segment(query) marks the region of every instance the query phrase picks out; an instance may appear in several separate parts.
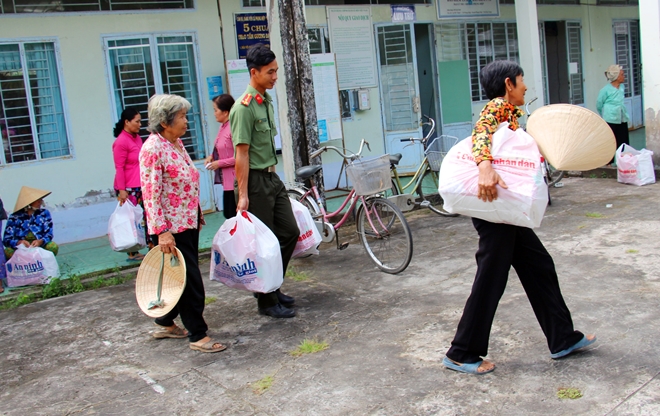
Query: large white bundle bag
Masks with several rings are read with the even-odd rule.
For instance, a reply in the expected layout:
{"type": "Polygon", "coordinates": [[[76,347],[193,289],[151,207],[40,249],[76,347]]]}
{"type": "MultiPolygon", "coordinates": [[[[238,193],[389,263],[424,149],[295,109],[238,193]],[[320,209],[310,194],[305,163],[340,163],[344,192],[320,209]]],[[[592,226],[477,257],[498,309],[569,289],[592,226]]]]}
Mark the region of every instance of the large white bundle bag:
{"type": "Polygon", "coordinates": [[[214,237],[210,275],[211,280],[219,281],[229,287],[259,293],[270,293],[279,288],[283,282],[283,267],[279,241],[272,231],[255,216],[249,212],[241,211],[234,217],[225,221],[214,237]]]}
{"type": "Polygon", "coordinates": [[[639,186],[655,183],[655,174],[654,165],[652,160],[653,152],[647,149],[637,150],[630,146],[624,143],[616,150],[617,178],[618,182],[623,183],[631,184],[639,186]]]}
{"type": "Polygon", "coordinates": [[[30,285],[47,284],[51,278],[60,277],[59,266],[54,254],[40,247],[32,247],[28,248],[21,244],[17,248],[10,260],[7,261],[5,265],[7,273],[7,282],[9,287],[16,287],[30,285]]]}
{"type": "Polygon", "coordinates": [[[316,225],[308,208],[298,201],[292,198],[290,198],[293,213],[297,223],[300,233],[291,258],[300,258],[319,254],[317,248],[322,241],[322,237],[316,225]]]}
{"type": "Polygon", "coordinates": [[[444,201],[444,208],[449,212],[482,219],[490,222],[511,224],[531,228],[535,228],[540,226],[548,201],[548,189],[544,180],[540,154],[534,139],[522,129],[513,131],[508,128],[508,123],[502,123],[493,135],[491,153],[494,159],[492,163],[495,170],[505,182],[509,189],[497,186],[498,198],[490,203],[477,198],[479,171],[472,155],[472,138],[468,137],[452,147],[445,157],[441,166],[439,182],[439,192],[444,201]]]}

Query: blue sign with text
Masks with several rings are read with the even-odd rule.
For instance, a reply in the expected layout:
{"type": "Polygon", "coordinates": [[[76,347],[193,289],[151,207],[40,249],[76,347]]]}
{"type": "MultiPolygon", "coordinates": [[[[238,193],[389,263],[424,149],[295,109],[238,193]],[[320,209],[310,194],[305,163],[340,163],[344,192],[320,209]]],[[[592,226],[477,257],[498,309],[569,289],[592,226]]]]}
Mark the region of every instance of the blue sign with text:
{"type": "Polygon", "coordinates": [[[261,43],[270,46],[267,16],[267,13],[243,13],[235,15],[235,21],[239,59],[246,59],[247,50],[254,44],[261,43]]]}

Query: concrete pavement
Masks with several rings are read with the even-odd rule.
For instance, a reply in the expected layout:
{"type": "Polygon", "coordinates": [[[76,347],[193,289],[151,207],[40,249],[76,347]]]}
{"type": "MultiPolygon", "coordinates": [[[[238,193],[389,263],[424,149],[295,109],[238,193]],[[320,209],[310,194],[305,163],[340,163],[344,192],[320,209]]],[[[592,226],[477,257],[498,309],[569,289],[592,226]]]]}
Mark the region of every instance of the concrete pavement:
{"type": "Polygon", "coordinates": [[[537,233],[555,259],[564,295],[577,329],[599,335],[594,347],[559,361],[551,360],[543,335],[513,270],[494,322],[488,358],[498,363],[495,372],[482,376],[459,374],[441,367],[441,360],[450,343],[474,277],[477,236],[468,218],[443,218],[424,210],[409,214],[415,247],[412,264],[401,275],[384,275],[373,266],[355,238],[345,251],[336,251],[334,243],[324,245],[320,256],[293,262],[299,282],[287,277],[283,289],[297,298],[297,318],[277,320],[256,314],[256,303],[250,294],[230,289],[208,279],[208,260],[201,264],[210,303],[205,312],[211,336],[229,345],[228,351],[206,355],[189,349],[186,340],[153,340],[148,333],[155,328],[135,303],[132,283],[48,300],[0,313],[0,343],[4,350],[0,360],[0,413],[4,415],[112,414],[241,415],[400,415],[660,415],[660,355],[657,350],[660,287],[658,249],[660,185],[637,187],[622,185],[611,179],[567,178],[563,188],[552,189],[553,203],[537,233]],[[298,357],[289,354],[304,338],[328,342],[328,350],[298,357]],[[556,397],[560,388],[577,388],[583,396],[575,401],[556,397]],[[254,392],[258,381],[271,385],[264,392],[254,392]]]}

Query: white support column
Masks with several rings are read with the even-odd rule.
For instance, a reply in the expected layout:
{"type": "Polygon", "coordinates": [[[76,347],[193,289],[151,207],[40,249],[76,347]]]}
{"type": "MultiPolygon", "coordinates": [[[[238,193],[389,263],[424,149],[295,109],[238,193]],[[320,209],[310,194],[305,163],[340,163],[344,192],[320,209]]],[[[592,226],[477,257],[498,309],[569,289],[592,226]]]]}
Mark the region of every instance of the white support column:
{"type": "Polygon", "coordinates": [[[653,160],[656,165],[660,164],[660,73],[658,69],[660,65],[660,50],[657,46],[660,42],[660,1],[642,0],[639,4],[642,72],[643,88],[644,121],[646,136],[646,147],[654,152],[653,160]]]}
{"type": "Polygon", "coordinates": [[[542,61],[541,57],[536,0],[515,0],[515,7],[520,63],[525,73],[524,77],[527,88],[526,101],[538,97],[537,101],[531,106],[532,110],[540,107],[544,105],[543,82],[542,61]]]}
{"type": "Polygon", "coordinates": [[[282,148],[282,161],[285,180],[291,183],[295,182],[295,173],[293,149],[292,136],[288,114],[289,105],[286,90],[286,75],[283,65],[283,60],[284,54],[282,42],[280,22],[280,11],[277,0],[266,0],[267,16],[269,25],[270,45],[271,50],[275,53],[279,68],[278,71],[278,80],[276,84],[277,91],[278,117],[279,136],[280,136],[282,148]]]}

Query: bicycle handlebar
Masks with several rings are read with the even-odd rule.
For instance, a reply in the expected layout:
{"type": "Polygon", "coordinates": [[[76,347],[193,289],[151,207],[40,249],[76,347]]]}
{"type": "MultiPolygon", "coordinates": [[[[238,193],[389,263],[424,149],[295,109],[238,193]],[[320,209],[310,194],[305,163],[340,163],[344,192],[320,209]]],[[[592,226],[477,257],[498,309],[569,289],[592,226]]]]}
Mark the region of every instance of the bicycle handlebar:
{"type": "Polygon", "coordinates": [[[527,116],[531,115],[530,111],[529,110],[529,106],[533,103],[538,99],[538,97],[534,97],[532,100],[528,101],[525,105],[525,111],[527,116]]]}
{"type": "Polygon", "coordinates": [[[400,142],[418,142],[423,144],[426,143],[435,131],[436,123],[434,119],[426,115],[422,115],[422,117],[427,119],[427,122],[422,122],[422,125],[426,124],[431,126],[431,127],[427,135],[422,138],[417,138],[413,137],[400,139],[400,142]]]}
{"type": "Polygon", "coordinates": [[[359,150],[356,154],[350,153],[345,154],[338,148],[334,146],[324,146],[315,151],[310,154],[310,158],[314,158],[329,150],[332,150],[336,152],[345,159],[349,160],[353,160],[359,158],[362,152],[365,145],[371,151],[369,143],[366,140],[362,139],[360,145],[359,150]]]}

